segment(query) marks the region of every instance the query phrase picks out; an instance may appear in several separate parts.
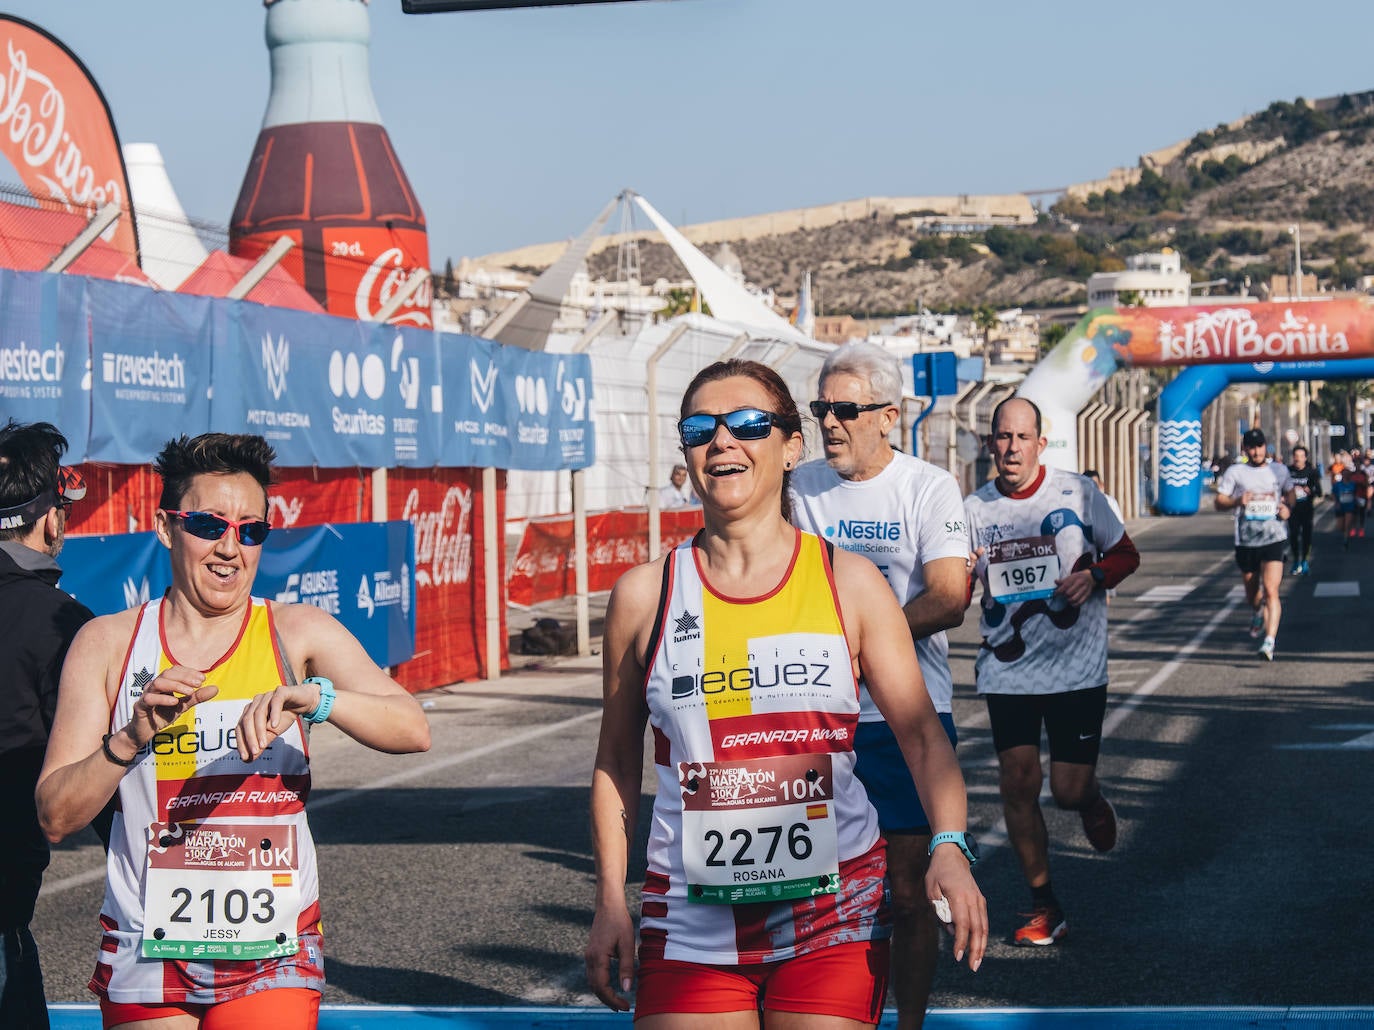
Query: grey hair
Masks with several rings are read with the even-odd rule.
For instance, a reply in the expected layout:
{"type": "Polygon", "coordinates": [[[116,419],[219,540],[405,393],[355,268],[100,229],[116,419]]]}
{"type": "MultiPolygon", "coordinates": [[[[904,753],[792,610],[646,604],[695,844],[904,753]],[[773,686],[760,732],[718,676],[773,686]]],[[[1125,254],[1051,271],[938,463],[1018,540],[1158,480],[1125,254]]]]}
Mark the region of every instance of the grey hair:
{"type": "Polygon", "coordinates": [[[903,386],[900,365],[896,356],[881,346],[865,341],[856,341],[839,346],[827,356],[821,368],[818,383],[823,383],[828,377],[836,375],[852,375],[866,382],[875,401],[900,404],[903,386]]]}

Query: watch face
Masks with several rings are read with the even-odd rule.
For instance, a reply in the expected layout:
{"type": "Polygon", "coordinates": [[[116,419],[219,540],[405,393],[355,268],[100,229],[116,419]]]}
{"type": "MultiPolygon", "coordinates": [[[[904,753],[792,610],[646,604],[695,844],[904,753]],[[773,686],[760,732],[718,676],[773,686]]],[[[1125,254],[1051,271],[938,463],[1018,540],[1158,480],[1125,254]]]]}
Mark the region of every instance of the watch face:
{"type": "Polygon", "coordinates": [[[981,856],[978,844],[974,836],[970,833],[965,832],[964,837],[965,846],[972,857],[972,862],[977,862],[981,856]]]}

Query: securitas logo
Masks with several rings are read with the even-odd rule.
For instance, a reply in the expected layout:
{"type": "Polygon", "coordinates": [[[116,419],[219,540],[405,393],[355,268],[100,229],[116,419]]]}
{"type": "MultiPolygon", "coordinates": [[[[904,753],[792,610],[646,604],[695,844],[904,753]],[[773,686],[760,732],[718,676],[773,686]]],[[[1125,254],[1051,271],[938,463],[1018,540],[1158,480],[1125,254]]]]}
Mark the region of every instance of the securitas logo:
{"type": "Polygon", "coordinates": [[[836,525],[825,529],[825,536],[839,540],[874,540],[895,541],[901,539],[901,530],[900,523],[894,521],[890,522],[859,520],[840,520],[836,525]]]}

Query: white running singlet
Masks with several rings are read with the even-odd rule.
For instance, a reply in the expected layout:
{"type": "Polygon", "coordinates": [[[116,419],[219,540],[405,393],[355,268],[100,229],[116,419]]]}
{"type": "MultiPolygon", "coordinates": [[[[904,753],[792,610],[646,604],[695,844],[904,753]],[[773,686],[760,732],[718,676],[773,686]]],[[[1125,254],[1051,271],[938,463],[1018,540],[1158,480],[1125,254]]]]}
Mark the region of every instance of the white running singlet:
{"type": "Polygon", "coordinates": [[[1104,590],[1094,590],[1078,609],[1051,595],[1055,581],[1092,563],[1122,538],[1125,530],[1101,491],[1081,475],[1043,465],[1044,479],[1031,495],[1014,499],[1001,494],[994,479],[965,499],[973,549],[984,548],[975,568],[983,589],[980,626],[983,643],[974,665],[978,693],[1041,695],[1098,687],[1107,682],[1107,608],[1104,590]]]}
{"type": "Polygon", "coordinates": [[[1288,525],[1277,517],[1277,505],[1294,483],[1286,465],[1271,461],[1262,466],[1236,463],[1228,467],[1223,473],[1217,485],[1217,494],[1238,499],[1248,492],[1252,494],[1252,501],[1247,505],[1235,506],[1234,542],[1239,547],[1259,547],[1288,541],[1288,525]]]}

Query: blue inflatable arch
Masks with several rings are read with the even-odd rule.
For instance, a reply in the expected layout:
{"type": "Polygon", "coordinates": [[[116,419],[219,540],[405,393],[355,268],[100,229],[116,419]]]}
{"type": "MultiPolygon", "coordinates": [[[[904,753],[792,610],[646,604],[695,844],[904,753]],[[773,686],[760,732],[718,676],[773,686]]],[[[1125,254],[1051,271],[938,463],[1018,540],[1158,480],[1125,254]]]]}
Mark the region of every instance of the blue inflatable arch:
{"type": "Polygon", "coordinates": [[[1164,515],[1191,515],[1199,510],[1202,490],[1202,436],[1201,413],[1228,385],[1239,382],[1270,382],[1374,378],[1374,358],[1345,360],[1213,365],[1198,365],[1185,368],[1161,393],[1159,401],[1159,490],[1157,510],[1164,515]]]}

